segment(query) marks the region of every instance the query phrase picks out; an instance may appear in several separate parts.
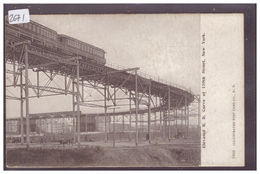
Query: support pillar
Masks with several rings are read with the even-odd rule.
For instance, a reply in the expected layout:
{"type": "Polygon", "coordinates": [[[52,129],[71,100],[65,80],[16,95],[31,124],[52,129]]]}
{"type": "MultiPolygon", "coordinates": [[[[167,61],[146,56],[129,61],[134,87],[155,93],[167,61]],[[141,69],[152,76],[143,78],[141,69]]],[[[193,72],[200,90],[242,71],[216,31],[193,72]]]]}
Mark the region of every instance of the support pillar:
{"type": "Polygon", "coordinates": [[[183,131],[183,108],[181,108],[181,128],[180,129],[182,133],[183,131]]]}
{"type": "Polygon", "coordinates": [[[77,78],[76,76],[77,80],[77,93],[76,97],[77,103],[77,132],[78,144],[78,148],[80,145],[80,140],[81,142],[80,133],[80,104],[79,106],[80,102],[79,97],[80,93],[79,86],[79,60],[77,60],[77,78]]]}
{"type": "Polygon", "coordinates": [[[136,118],[136,132],[135,141],[137,147],[138,145],[138,106],[139,108],[138,103],[139,98],[138,91],[138,83],[137,79],[138,81],[137,76],[138,78],[137,74],[137,70],[135,70],[135,96],[136,94],[135,98],[136,102],[135,100],[135,106],[136,114],[135,112],[136,118]]]}
{"type": "Polygon", "coordinates": [[[129,140],[132,141],[132,123],[131,125],[132,121],[132,118],[131,113],[132,115],[131,110],[131,99],[132,101],[131,96],[131,91],[129,92],[130,98],[129,108],[130,106],[129,111],[130,117],[129,115],[130,119],[129,117],[130,123],[130,131],[129,140]]]}
{"type": "Polygon", "coordinates": [[[149,140],[149,144],[151,144],[151,84],[149,84],[149,88],[148,97],[149,101],[148,99],[148,132],[149,140]]]}
{"type": "Polygon", "coordinates": [[[115,147],[115,114],[116,100],[116,92],[114,87],[114,100],[113,104],[114,102],[113,113],[113,147],[115,147]]]}
{"type": "Polygon", "coordinates": [[[109,121],[108,119],[109,123],[109,129],[108,131],[110,134],[111,130],[111,114],[108,114],[109,121]]]}
{"type": "Polygon", "coordinates": [[[163,110],[163,139],[166,140],[166,133],[167,123],[166,112],[164,107],[163,110]]]}
{"type": "Polygon", "coordinates": [[[28,46],[29,45],[25,44],[25,54],[24,52],[25,56],[25,93],[26,109],[26,139],[27,147],[29,147],[30,143],[30,133],[29,116],[29,94],[28,85],[29,81],[28,77],[29,79],[28,70],[28,46]]]}
{"type": "Polygon", "coordinates": [[[107,112],[106,99],[107,101],[106,96],[106,84],[104,87],[104,103],[105,117],[105,141],[106,143],[108,139],[107,138],[107,112]]]}
{"type": "Polygon", "coordinates": [[[40,92],[39,87],[39,71],[37,71],[37,96],[39,99],[39,90],[40,92]]]}
{"type": "Polygon", "coordinates": [[[74,78],[73,76],[72,83],[72,89],[73,93],[72,94],[72,98],[73,112],[73,131],[72,129],[73,135],[73,140],[74,142],[72,143],[76,143],[76,132],[75,117],[75,95],[74,97],[75,93],[75,88],[74,84],[75,86],[74,82],[75,84],[74,78]]]}
{"type": "Polygon", "coordinates": [[[20,98],[21,98],[20,102],[20,106],[21,120],[20,124],[21,126],[20,132],[21,134],[21,143],[23,146],[24,142],[24,126],[23,111],[23,101],[24,103],[23,96],[23,86],[22,73],[22,69],[20,69],[20,98]]]}
{"type": "Polygon", "coordinates": [[[187,108],[187,138],[189,135],[189,105],[187,108]]]}

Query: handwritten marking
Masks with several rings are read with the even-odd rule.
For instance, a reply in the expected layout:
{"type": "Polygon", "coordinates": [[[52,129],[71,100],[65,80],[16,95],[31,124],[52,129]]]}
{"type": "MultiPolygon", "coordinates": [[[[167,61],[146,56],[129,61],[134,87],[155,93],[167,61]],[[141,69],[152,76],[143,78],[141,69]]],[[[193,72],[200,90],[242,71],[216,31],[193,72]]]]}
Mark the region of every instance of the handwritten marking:
{"type": "Polygon", "coordinates": [[[20,9],[18,10],[9,10],[8,12],[8,16],[9,24],[13,24],[28,23],[30,22],[30,17],[29,10],[27,9],[20,9]]]}

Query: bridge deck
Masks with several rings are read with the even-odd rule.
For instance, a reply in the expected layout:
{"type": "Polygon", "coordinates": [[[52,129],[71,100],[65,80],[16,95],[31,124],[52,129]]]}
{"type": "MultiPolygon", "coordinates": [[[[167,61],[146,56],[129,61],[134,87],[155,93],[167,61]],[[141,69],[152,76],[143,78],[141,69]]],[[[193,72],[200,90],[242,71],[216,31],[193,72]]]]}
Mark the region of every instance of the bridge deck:
{"type": "MultiPolygon", "coordinates": [[[[7,62],[15,62],[23,66],[25,65],[25,60],[20,58],[24,51],[24,47],[22,43],[29,41],[28,46],[28,60],[30,69],[36,68],[45,71],[55,73],[61,75],[66,75],[71,77],[75,77],[75,72],[76,70],[75,65],[77,65],[77,59],[72,53],[66,52],[52,48],[47,48],[43,46],[35,44],[26,38],[6,32],[5,37],[5,58],[7,62]]],[[[116,67],[112,63],[107,62],[106,66],[102,66],[81,61],[80,62],[80,68],[79,75],[83,81],[94,81],[100,84],[112,87],[119,87],[127,90],[128,91],[135,91],[135,77],[134,72],[123,67],[116,67]]],[[[194,99],[193,93],[189,90],[185,88],[172,83],[167,82],[161,79],[150,76],[143,73],[138,72],[138,92],[144,94],[148,94],[149,90],[148,86],[151,84],[151,95],[159,97],[163,99],[163,105],[167,105],[168,102],[167,97],[167,93],[169,89],[171,93],[171,98],[170,102],[172,107],[181,107],[185,106],[185,97],[187,97],[187,104],[191,103],[194,99]]]]}

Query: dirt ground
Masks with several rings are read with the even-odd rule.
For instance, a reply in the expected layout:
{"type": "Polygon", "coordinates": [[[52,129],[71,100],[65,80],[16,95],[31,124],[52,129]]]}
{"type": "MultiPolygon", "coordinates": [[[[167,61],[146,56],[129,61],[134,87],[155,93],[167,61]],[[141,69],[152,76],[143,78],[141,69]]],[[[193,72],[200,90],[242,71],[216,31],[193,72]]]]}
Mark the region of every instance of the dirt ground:
{"type": "Polygon", "coordinates": [[[143,141],[139,142],[138,147],[135,146],[135,142],[116,142],[113,148],[113,142],[82,142],[80,148],[77,148],[77,145],[70,146],[66,145],[64,146],[56,144],[32,144],[30,148],[25,148],[24,146],[16,145],[8,145],[6,156],[6,163],[8,167],[13,168],[51,167],[184,167],[186,166],[191,167],[200,166],[200,151],[199,142],[192,140],[177,140],[173,141],[153,141],[150,145],[148,141],[143,141]]]}

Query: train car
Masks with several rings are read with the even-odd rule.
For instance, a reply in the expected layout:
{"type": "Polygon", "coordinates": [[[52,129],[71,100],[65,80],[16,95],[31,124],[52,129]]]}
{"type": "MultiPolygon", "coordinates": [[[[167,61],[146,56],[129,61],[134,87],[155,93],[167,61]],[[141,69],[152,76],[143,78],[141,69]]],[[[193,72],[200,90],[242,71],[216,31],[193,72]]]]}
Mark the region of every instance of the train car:
{"type": "Polygon", "coordinates": [[[61,51],[66,52],[69,54],[80,57],[82,61],[87,62],[89,62],[101,65],[105,65],[106,61],[105,56],[105,51],[102,49],[89,44],[83,42],[74,38],[64,35],[60,34],[60,35],[55,31],[38,23],[31,20],[29,23],[15,24],[9,24],[8,19],[9,18],[6,18],[5,23],[5,28],[6,34],[10,34],[10,36],[14,36],[19,38],[22,40],[29,40],[33,43],[42,46],[52,49],[55,49],[61,51]]]}
{"type": "Polygon", "coordinates": [[[38,23],[31,20],[29,23],[15,24],[9,24],[8,20],[6,18],[5,23],[5,30],[7,34],[10,34],[14,36],[19,37],[23,40],[29,40],[33,43],[47,47],[57,49],[59,43],[57,39],[58,35],[59,34],[55,31],[38,23]]]}
{"type": "Polygon", "coordinates": [[[66,50],[67,48],[69,52],[73,52],[75,56],[79,56],[83,62],[90,62],[95,63],[101,65],[105,65],[106,62],[105,55],[106,52],[102,49],[91,45],[83,42],[74,38],[61,34],[58,37],[59,43],[60,41],[65,48],[66,46],[66,50]]]}

